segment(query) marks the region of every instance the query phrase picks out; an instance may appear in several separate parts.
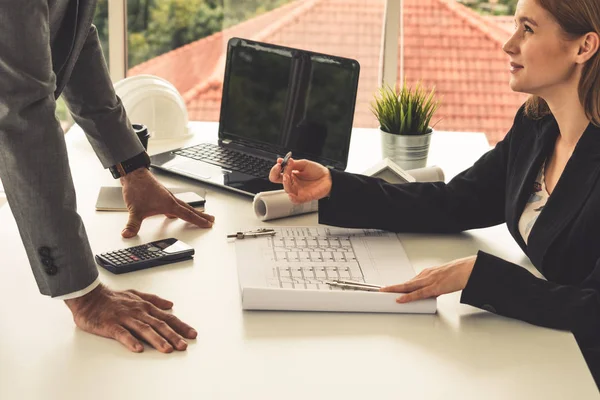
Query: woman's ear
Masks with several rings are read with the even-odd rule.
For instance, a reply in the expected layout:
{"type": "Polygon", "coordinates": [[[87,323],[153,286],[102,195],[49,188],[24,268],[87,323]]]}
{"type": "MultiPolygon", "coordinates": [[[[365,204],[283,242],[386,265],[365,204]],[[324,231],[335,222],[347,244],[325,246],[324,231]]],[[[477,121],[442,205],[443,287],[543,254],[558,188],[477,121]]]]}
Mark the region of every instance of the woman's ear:
{"type": "Polygon", "coordinates": [[[600,43],[600,36],[594,32],[590,32],[583,36],[581,39],[577,60],[578,63],[582,64],[586,62],[590,59],[599,51],[600,43]]]}

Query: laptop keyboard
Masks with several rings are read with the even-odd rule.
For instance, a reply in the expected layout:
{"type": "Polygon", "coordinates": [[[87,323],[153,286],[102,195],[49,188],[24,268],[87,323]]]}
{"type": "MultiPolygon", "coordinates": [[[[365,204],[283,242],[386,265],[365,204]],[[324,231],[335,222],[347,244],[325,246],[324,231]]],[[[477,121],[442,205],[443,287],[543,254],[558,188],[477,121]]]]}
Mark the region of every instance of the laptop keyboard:
{"type": "Polygon", "coordinates": [[[205,162],[231,170],[240,172],[259,177],[268,177],[270,171],[275,162],[252,156],[247,154],[208,143],[203,143],[198,145],[174,151],[173,153],[180,156],[186,157],[205,162]]]}

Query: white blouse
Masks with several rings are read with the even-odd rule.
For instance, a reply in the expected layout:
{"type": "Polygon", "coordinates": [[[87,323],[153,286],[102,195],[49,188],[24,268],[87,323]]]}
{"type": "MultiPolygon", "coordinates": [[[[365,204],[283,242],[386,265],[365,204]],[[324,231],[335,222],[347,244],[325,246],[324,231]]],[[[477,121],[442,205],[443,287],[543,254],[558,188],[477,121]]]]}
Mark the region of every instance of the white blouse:
{"type": "Polygon", "coordinates": [[[545,162],[534,183],[532,192],[519,221],[519,231],[525,242],[527,244],[529,235],[538,217],[548,201],[549,195],[546,188],[544,174],[545,176],[545,162]]]}

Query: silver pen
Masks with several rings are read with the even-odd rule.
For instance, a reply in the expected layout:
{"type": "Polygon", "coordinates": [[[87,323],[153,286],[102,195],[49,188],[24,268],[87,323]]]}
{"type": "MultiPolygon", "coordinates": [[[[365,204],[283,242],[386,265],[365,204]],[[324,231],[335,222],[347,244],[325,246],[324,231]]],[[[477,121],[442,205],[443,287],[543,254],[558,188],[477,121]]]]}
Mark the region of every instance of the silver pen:
{"type": "Polygon", "coordinates": [[[292,153],[290,150],[284,157],[281,164],[281,173],[283,174],[285,168],[289,160],[292,155],[292,153]]]}
{"type": "Polygon", "coordinates": [[[370,284],[364,282],[347,280],[333,280],[333,282],[345,284],[350,284],[363,286],[367,287],[371,287],[379,289],[383,287],[383,286],[380,285],[370,284]]]}
{"type": "Polygon", "coordinates": [[[276,233],[273,229],[265,228],[261,228],[254,231],[238,232],[231,234],[227,235],[227,238],[231,238],[242,239],[250,237],[272,236],[276,235],[276,233]]]}
{"type": "Polygon", "coordinates": [[[350,284],[334,282],[328,282],[325,282],[327,285],[344,289],[351,289],[360,291],[379,292],[379,288],[371,286],[365,286],[354,284],[350,284]]]}

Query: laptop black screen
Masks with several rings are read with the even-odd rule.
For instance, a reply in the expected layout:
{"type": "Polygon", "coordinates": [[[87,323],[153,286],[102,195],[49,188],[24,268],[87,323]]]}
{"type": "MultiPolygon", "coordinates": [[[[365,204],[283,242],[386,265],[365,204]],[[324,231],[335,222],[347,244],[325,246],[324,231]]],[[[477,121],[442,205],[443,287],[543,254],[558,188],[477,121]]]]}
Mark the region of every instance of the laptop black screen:
{"type": "Polygon", "coordinates": [[[292,150],[295,158],[309,158],[342,169],[346,166],[355,105],[359,73],[359,64],[354,60],[320,54],[263,43],[234,38],[229,41],[221,110],[219,139],[230,139],[247,146],[280,154],[292,150]]]}

